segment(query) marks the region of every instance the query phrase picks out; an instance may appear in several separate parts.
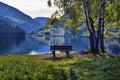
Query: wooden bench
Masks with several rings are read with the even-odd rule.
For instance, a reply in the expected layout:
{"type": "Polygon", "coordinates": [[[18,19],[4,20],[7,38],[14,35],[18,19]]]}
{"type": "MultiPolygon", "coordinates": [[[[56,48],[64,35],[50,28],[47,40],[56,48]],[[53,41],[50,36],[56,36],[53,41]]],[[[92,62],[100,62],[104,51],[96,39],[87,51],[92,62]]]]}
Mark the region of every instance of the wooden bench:
{"type": "Polygon", "coordinates": [[[69,50],[72,50],[72,46],[50,46],[50,50],[52,50],[53,58],[55,58],[55,50],[64,50],[66,53],[67,57],[69,57],[69,50]]]}

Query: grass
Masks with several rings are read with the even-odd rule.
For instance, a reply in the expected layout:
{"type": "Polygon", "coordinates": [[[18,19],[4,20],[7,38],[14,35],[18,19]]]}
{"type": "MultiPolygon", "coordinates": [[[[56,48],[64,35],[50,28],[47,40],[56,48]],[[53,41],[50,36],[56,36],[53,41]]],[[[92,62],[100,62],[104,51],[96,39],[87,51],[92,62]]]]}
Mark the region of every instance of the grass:
{"type": "Polygon", "coordinates": [[[0,59],[0,79],[3,80],[51,80],[55,79],[54,80],[58,77],[59,77],[59,73],[58,70],[59,72],[58,68],[56,71],[55,69],[53,65],[52,65],[50,61],[44,60],[38,59],[40,58],[36,58],[36,56],[29,56],[25,55],[17,56],[13,56],[7,55],[9,56],[1,56],[0,59]]]}
{"type": "Polygon", "coordinates": [[[56,59],[48,58],[44,59],[40,57],[44,55],[22,55],[16,56],[10,55],[6,55],[4,56],[0,56],[0,80],[117,80],[115,79],[120,80],[120,59],[118,58],[91,58],[83,57],[85,58],[80,57],[66,58],[61,57],[56,59]]]}

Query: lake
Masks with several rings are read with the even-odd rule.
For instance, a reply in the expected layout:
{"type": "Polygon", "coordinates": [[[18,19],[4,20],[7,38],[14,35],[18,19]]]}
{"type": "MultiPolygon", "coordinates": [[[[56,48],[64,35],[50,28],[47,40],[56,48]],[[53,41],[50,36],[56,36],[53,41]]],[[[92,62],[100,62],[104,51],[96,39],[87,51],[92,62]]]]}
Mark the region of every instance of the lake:
{"type": "MultiPolygon", "coordinates": [[[[11,54],[17,55],[18,54],[30,54],[34,53],[39,54],[43,54],[49,52],[50,52],[50,46],[53,45],[72,45],[73,47],[73,51],[77,51],[88,50],[89,48],[89,37],[38,37],[34,39],[27,37],[29,38],[21,37],[5,36],[0,36],[0,55],[11,54]]],[[[107,39],[105,40],[105,44],[106,50],[109,52],[107,53],[114,54],[119,54],[120,52],[120,40],[116,38],[110,38],[112,39],[107,39]]]]}

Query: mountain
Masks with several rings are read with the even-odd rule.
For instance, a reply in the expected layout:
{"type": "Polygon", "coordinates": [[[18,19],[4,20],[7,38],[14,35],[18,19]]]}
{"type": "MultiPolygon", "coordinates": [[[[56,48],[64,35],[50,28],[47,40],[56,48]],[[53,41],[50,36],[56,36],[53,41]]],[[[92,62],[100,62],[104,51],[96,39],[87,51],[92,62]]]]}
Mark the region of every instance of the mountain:
{"type": "Polygon", "coordinates": [[[23,30],[27,33],[30,33],[39,29],[41,29],[41,24],[38,22],[34,20],[29,16],[25,14],[19,10],[15,8],[4,3],[0,2],[0,20],[4,21],[8,23],[9,23],[9,25],[16,27],[18,27],[23,30]]]}
{"type": "MultiPolygon", "coordinates": [[[[64,20],[59,23],[58,23],[52,27],[47,30],[43,29],[44,30],[39,30],[32,33],[31,34],[30,36],[33,38],[37,38],[36,39],[41,36],[49,36],[47,37],[54,36],[74,36],[71,30],[71,28],[64,28],[64,24],[68,21],[69,21],[69,15],[67,14],[62,15],[67,18],[65,19],[67,20],[64,20]]],[[[84,36],[84,32],[87,32],[88,31],[87,28],[84,28],[80,30],[77,32],[78,37],[79,36],[84,36]]],[[[48,20],[51,20],[48,18],[35,18],[34,20],[39,22],[40,24],[41,22],[44,23],[48,20]]],[[[81,26],[85,24],[80,24],[81,26]]]]}
{"type": "Polygon", "coordinates": [[[18,36],[22,35],[25,35],[27,33],[21,29],[20,28],[16,26],[16,27],[11,25],[8,23],[2,20],[0,20],[0,35],[4,35],[2,34],[7,35],[9,34],[10,35],[16,36],[14,35],[20,35],[18,36]]]}
{"type": "Polygon", "coordinates": [[[42,28],[44,28],[46,21],[50,20],[50,18],[44,17],[36,17],[34,20],[38,22],[42,25],[42,28]]]}

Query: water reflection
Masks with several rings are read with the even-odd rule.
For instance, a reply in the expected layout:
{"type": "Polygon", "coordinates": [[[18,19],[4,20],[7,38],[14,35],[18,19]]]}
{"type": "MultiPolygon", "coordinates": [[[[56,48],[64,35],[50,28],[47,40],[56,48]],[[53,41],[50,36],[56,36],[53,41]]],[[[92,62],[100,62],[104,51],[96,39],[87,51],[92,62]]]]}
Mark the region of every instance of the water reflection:
{"type": "MultiPolygon", "coordinates": [[[[49,52],[50,50],[50,45],[72,45],[73,47],[73,51],[75,51],[88,50],[89,48],[89,38],[87,37],[37,37],[33,39],[32,38],[18,37],[11,37],[7,36],[3,37],[0,36],[0,53],[1,55],[6,54],[28,54],[35,51],[35,52],[42,53],[49,52]]],[[[107,39],[106,41],[105,39],[105,44],[106,50],[110,53],[116,53],[116,54],[120,53],[120,40],[118,39],[107,39]]]]}
{"type": "Polygon", "coordinates": [[[6,54],[10,52],[10,51],[18,46],[23,42],[25,41],[25,37],[21,37],[11,36],[0,36],[0,54],[6,54]]]}
{"type": "Polygon", "coordinates": [[[116,54],[120,54],[120,39],[116,38],[112,38],[108,40],[106,40],[107,48],[106,48],[109,53],[112,54],[112,53],[116,54]]]}

